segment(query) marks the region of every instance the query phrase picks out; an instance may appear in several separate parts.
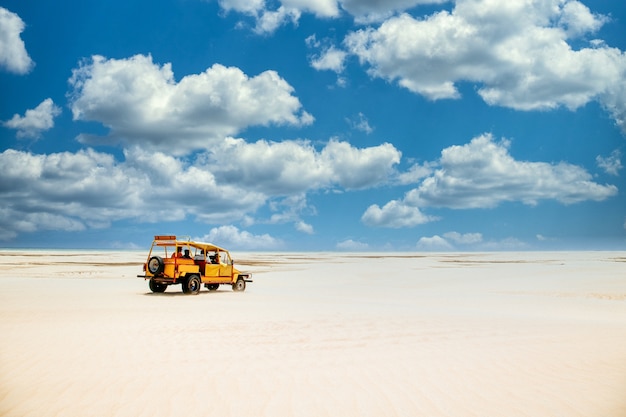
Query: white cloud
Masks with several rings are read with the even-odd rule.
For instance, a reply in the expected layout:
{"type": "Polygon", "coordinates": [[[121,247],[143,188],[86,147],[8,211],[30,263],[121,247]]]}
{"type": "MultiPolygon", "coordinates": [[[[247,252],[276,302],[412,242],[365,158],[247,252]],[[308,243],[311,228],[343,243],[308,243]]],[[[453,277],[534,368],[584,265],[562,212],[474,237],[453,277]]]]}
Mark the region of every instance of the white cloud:
{"type": "Polygon", "coordinates": [[[75,230],[80,227],[107,227],[111,222],[126,219],[142,222],[178,221],[188,218],[211,224],[239,221],[252,224],[251,215],[268,202],[273,213],[268,223],[291,223],[302,233],[314,233],[314,228],[300,217],[315,214],[315,208],[307,204],[306,193],[315,190],[338,187],[347,188],[372,187],[388,180],[401,154],[391,145],[357,149],[346,143],[332,141],[319,152],[307,142],[288,141],[279,143],[261,141],[251,144],[234,138],[215,147],[212,152],[197,155],[192,159],[132,147],[124,150],[124,161],[117,161],[112,155],[87,149],[74,153],[69,152],[40,155],[8,149],[0,154],[0,192],[5,205],[0,212],[0,228],[6,238],[14,237],[16,233],[57,228],[75,230]]]}
{"type": "Polygon", "coordinates": [[[34,109],[30,109],[26,111],[24,116],[20,116],[16,114],[9,120],[3,123],[4,126],[12,129],[17,129],[17,138],[39,138],[42,132],[51,129],[54,125],[54,118],[61,114],[61,109],[53,103],[52,99],[47,98],[34,109]]]}
{"type": "Polygon", "coordinates": [[[370,125],[368,120],[366,116],[362,113],[358,113],[355,119],[346,119],[353,129],[363,132],[367,134],[371,134],[374,130],[370,125]]]}
{"type": "Polygon", "coordinates": [[[265,0],[218,0],[220,7],[227,11],[234,11],[242,13],[255,15],[264,9],[265,0]]]}
{"type": "Polygon", "coordinates": [[[243,0],[219,0],[220,7],[226,11],[233,11],[241,13],[251,17],[255,20],[255,24],[254,31],[259,34],[267,34],[272,33],[280,27],[290,22],[297,25],[302,13],[311,13],[318,17],[324,18],[337,17],[339,14],[339,8],[336,0],[282,0],[278,2],[271,2],[263,0],[241,1],[243,0]]]}
{"type": "Polygon", "coordinates": [[[272,2],[264,0],[219,0],[220,7],[227,12],[233,11],[252,17],[255,21],[254,31],[260,34],[272,33],[280,27],[290,22],[297,25],[302,13],[310,13],[320,18],[337,18],[341,16],[340,8],[352,15],[358,23],[368,23],[382,20],[398,12],[423,4],[437,4],[449,2],[446,0],[283,0],[272,2]]]}
{"type": "Polygon", "coordinates": [[[592,177],[584,168],[563,162],[556,164],[515,160],[509,153],[510,141],[495,142],[489,133],[473,139],[469,144],[461,146],[452,146],[443,150],[438,162],[439,168],[422,180],[418,187],[406,193],[402,200],[392,200],[381,208],[377,205],[370,206],[362,216],[362,220],[368,225],[390,227],[394,228],[415,226],[436,219],[421,213],[424,207],[439,207],[459,209],[482,208],[493,208],[504,202],[521,202],[528,205],[536,205],[541,200],[556,200],[566,205],[586,201],[602,201],[617,194],[618,190],[614,185],[603,185],[592,181],[592,177]]]}
{"type": "Polygon", "coordinates": [[[338,49],[334,46],[330,46],[323,50],[322,50],[320,54],[312,57],[310,61],[313,68],[319,71],[324,70],[329,70],[338,73],[343,72],[345,65],[345,61],[347,54],[345,51],[338,49]]]}
{"type": "Polygon", "coordinates": [[[481,250],[498,251],[512,251],[525,250],[529,248],[528,244],[518,239],[513,237],[509,237],[498,241],[492,241],[486,242],[481,245],[481,250]]]}
{"type": "Polygon", "coordinates": [[[393,200],[381,208],[377,205],[371,205],[362,216],[361,220],[368,226],[397,228],[412,227],[436,220],[437,218],[423,214],[418,207],[414,206],[408,205],[401,201],[393,200]]]}
{"type": "Polygon", "coordinates": [[[311,235],[315,233],[314,230],[313,226],[300,220],[295,223],[295,228],[300,232],[311,235]]]}
{"type": "Polygon", "coordinates": [[[483,238],[482,233],[471,233],[461,234],[457,232],[449,232],[444,234],[444,237],[458,244],[469,245],[476,244],[482,242],[483,238]]]}
{"type": "Polygon", "coordinates": [[[410,167],[408,171],[402,173],[398,176],[398,180],[400,184],[413,184],[417,183],[422,179],[432,174],[433,168],[430,163],[427,162],[422,164],[415,164],[410,167]]]}
{"type": "Polygon", "coordinates": [[[365,251],[370,249],[370,246],[366,243],[364,243],[350,239],[348,239],[343,241],[336,244],[336,249],[344,251],[365,251]]]}
{"type": "Polygon", "coordinates": [[[452,250],[453,246],[445,239],[437,235],[430,237],[423,237],[418,240],[416,247],[418,250],[429,251],[445,251],[452,250]]]}
{"type": "Polygon", "coordinates": [[[31,70],[34,64],[27,51],[24,43],[20,36],[25,27],[23,20],[16,14],[0,6],[0,67],[17,74],[26,74],[31,70]]]}
{"type": "Polygon", "coordinates": [[[241,139],[229,139],[225,141],[220,148],[208,156],[207,164],[219,180],[237,184],[275,195],[296,193],[311,189],[317,189],[335,185],[350,189],[368,188],[387,181],[393,171],[393,167],[399,162],[401,153],[389,143],[367,148],[356,148],[348,143],[331,140],[319,153],[309,142],[301,141],[270,142],[262,140],[252,143],[248,143],[241,139]],[[230,162],[224,165],[225,160],[230,162]]]}
{"type": "Polygon", "coordinates": [[[469,144],[461,146],[452,146],[443,150],[439,162],[441,168],[422,181],[419,187],[406,194],[405,202],[420,207],[430,206],[454,208],[492,208],[505,201],[519,201],[528,205],[535,205],[541,200],[555,200],[565,204],[570,204],[589,200],[602,201],[617,194],[617,188],[612,185],[602,185],[592,181],[592,177],[584,168],[563,162],[556,164],[515,160],[509,153],[510,141],[494,142],[492,135],[486,134],[473,139],[469,144]]]}
{"type": "Polygon", "coordinates": [[[398,82],[401,86],[433,100],[461,97],[455,84],[466,81],[479,84],[478,93],[487,103],[522,110],[544,110],[564,106],[570,109],[576,109],[593,100],[597,100],[608,109],[623,130],[626,113],[626,92],[626,55],[618,49],[601,44],[576,50],[567,42],[574,36],[579,37],[594,32],[606,21],[605,17],[593,14],[583,5],[573,0],[522,1],[458,0],[452,12],[442,11],[423,19],[414,18],[406,14],[386,20],[379,28],[368,28],[349,34],[344,42],[349,52],[357,56],[363,65],[367,65],[371,75],[398,82]]]}
{"type": "Polygon", "coordinates": [[[608,174],[618,176],[620,171],[623,167],[621,161],[621,150],[614,150],[609,157],[596,156],[596,161],[599,167],[604,170],[608,174]]]}
{"type": "Polygon", "coordinates": [[[588,7],[578,1],[569,1],[564,4],[560,18],[558,22],[560,26],[564,29],[569,37],[576,37],[581,36],[587,33],[593,33],[600,29],[602,25],[609,20],[607,17],[597,14],[593,14],[588,7]]]}
{"type": "Polygon", "coordinates": [[[283,246],[283,242],[273,237],[268,234],[256,235],[244,230],[240,230],[236,227],[232,225],[228,225],[211,229],[208,234],[193,240],[209,242],[219,242],[219,245],[236,250],[265,250],[276,249],[283,246]]]}
{"type": "Polygon", "coordinates": [[[254,77],[250,78],[239,69],[216,64],[202,73],[186,76],[176,83],[170,64],[160,66],[153,63],[150,56],[137,55],[131,58],[118,60],[96,56],[73,71],[70,83],[73,87],[71,106],[75,120],[97,121],[110,128],[109,136],[105,139],[84,135],[79,138],[83,143],[120,142],[128,146],[139,145],[148,149],[165,151],[177,155],[182,155],[197,149],[206,149],[214,145],[215,141],[236,133],[250,126],[275,124],[299,126],[309,124],[313,121],[312,116],[303,110],[299,101],[293,94],[293,88],[274,71],[266,71],[254,77]]]}
{"type": "Polygon", "coordinates": [[[416,246],[418,250],[431,251],[437,251],[435,250],[443,251],[454,250],[457,248],[450,242],[453,242],[458,245],[469,246],[475,247],[483,242],[483,237],[481,233],[473,233],[461,234],[457,232],[446,232],[443,236],[435,235],[431,237],[423,237],[419,239],[416,246]]]}
{"type": "Polygon", "coordinates": [[[355,17],[356,21],[360,23],[366,23],[380,21],[391,16],[395,13],[409,9],[418,5],[447,3],[449,0],[341,0],[342,8],[355,17]]]}
{"type": "Polygon", "coordinates": [[[267,202],[267,195],[228,184],[217,184],[212,174],[201,166],[194,165],[188,166],[175,158],[158,153],[151,154],[138,150],[126,151],[126,161],[118,162],[110,155],[88,150],[73,153],[69,152],[39,155],[9,149],[0,154],[0,188],[5,205],[0,214],[0,228],[12,235],[16,233],[50,229],[79,230],[86,227],[107,227],[111,222],[123,219],[132,219],[139,222],[159,222],[180,220],[190,216],[206,222],[217,221],[234,221],[253,211],[267,202]]]}

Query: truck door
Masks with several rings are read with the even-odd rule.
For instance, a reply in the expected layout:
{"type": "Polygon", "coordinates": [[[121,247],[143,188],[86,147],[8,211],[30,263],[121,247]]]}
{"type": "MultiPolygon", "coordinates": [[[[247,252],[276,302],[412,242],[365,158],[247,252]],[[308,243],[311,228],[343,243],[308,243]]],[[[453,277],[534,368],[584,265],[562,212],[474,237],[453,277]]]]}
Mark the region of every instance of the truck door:
{"type": "Polygon", "coordinates": [[[220,268],[219,266],[220,274],[220,278],[225,279],[223,278],[228,278],[229,282],[232,279],[233,267],[231,259],[228,252],[220,252],[220,268]]]}

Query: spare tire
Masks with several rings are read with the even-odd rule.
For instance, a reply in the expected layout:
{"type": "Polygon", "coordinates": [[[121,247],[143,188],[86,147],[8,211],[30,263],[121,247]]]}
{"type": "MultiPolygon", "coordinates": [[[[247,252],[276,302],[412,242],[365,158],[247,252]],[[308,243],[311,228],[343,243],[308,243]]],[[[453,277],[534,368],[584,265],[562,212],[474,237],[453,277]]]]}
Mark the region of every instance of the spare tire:
{"type": "Polygon", "coordinates": [[[159,256],[154,256],[149,259],[149,260],[147,264],[147,268],[150,273],[154,275],[156,275],[162,273],[164,269],[164,263],[163,259],[159,256]]]}

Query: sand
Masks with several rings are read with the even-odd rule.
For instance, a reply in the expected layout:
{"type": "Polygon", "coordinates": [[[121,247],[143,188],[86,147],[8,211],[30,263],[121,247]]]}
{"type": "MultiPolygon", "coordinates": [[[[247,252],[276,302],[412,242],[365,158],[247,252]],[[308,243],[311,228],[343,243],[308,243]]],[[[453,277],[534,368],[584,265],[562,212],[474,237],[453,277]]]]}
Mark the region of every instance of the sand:
{"type": "Polygon", "coordinates": [[[233,253],[241,268],[253,272],[254,280],[242,294],[223,286],[217,291],[184,296],[177,286],[162,294],[150,294],[147,283],[138,277],[145,252],[52,251],[0,251],[0,416],[218,416],[222,417],[349,416],[626,417],[626,252],[422,254],[233,253]]]}

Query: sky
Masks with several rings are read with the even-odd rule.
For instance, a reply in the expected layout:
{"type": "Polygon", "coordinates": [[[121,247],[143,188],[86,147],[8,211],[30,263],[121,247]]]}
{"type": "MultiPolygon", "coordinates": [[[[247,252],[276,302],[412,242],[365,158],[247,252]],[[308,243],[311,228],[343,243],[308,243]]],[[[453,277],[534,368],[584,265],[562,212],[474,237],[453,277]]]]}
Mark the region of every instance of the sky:
{"type": "Polygon", "coordinates": [[[46,0],[1,0],[0,13],[0,248],[67,248],[148,249],[154,234],[175,234],[237,250],[286,251],[382,251],[626,250],[626,2],[607,0],[261,0],[65,1],[63,7],[46,0]]]}

